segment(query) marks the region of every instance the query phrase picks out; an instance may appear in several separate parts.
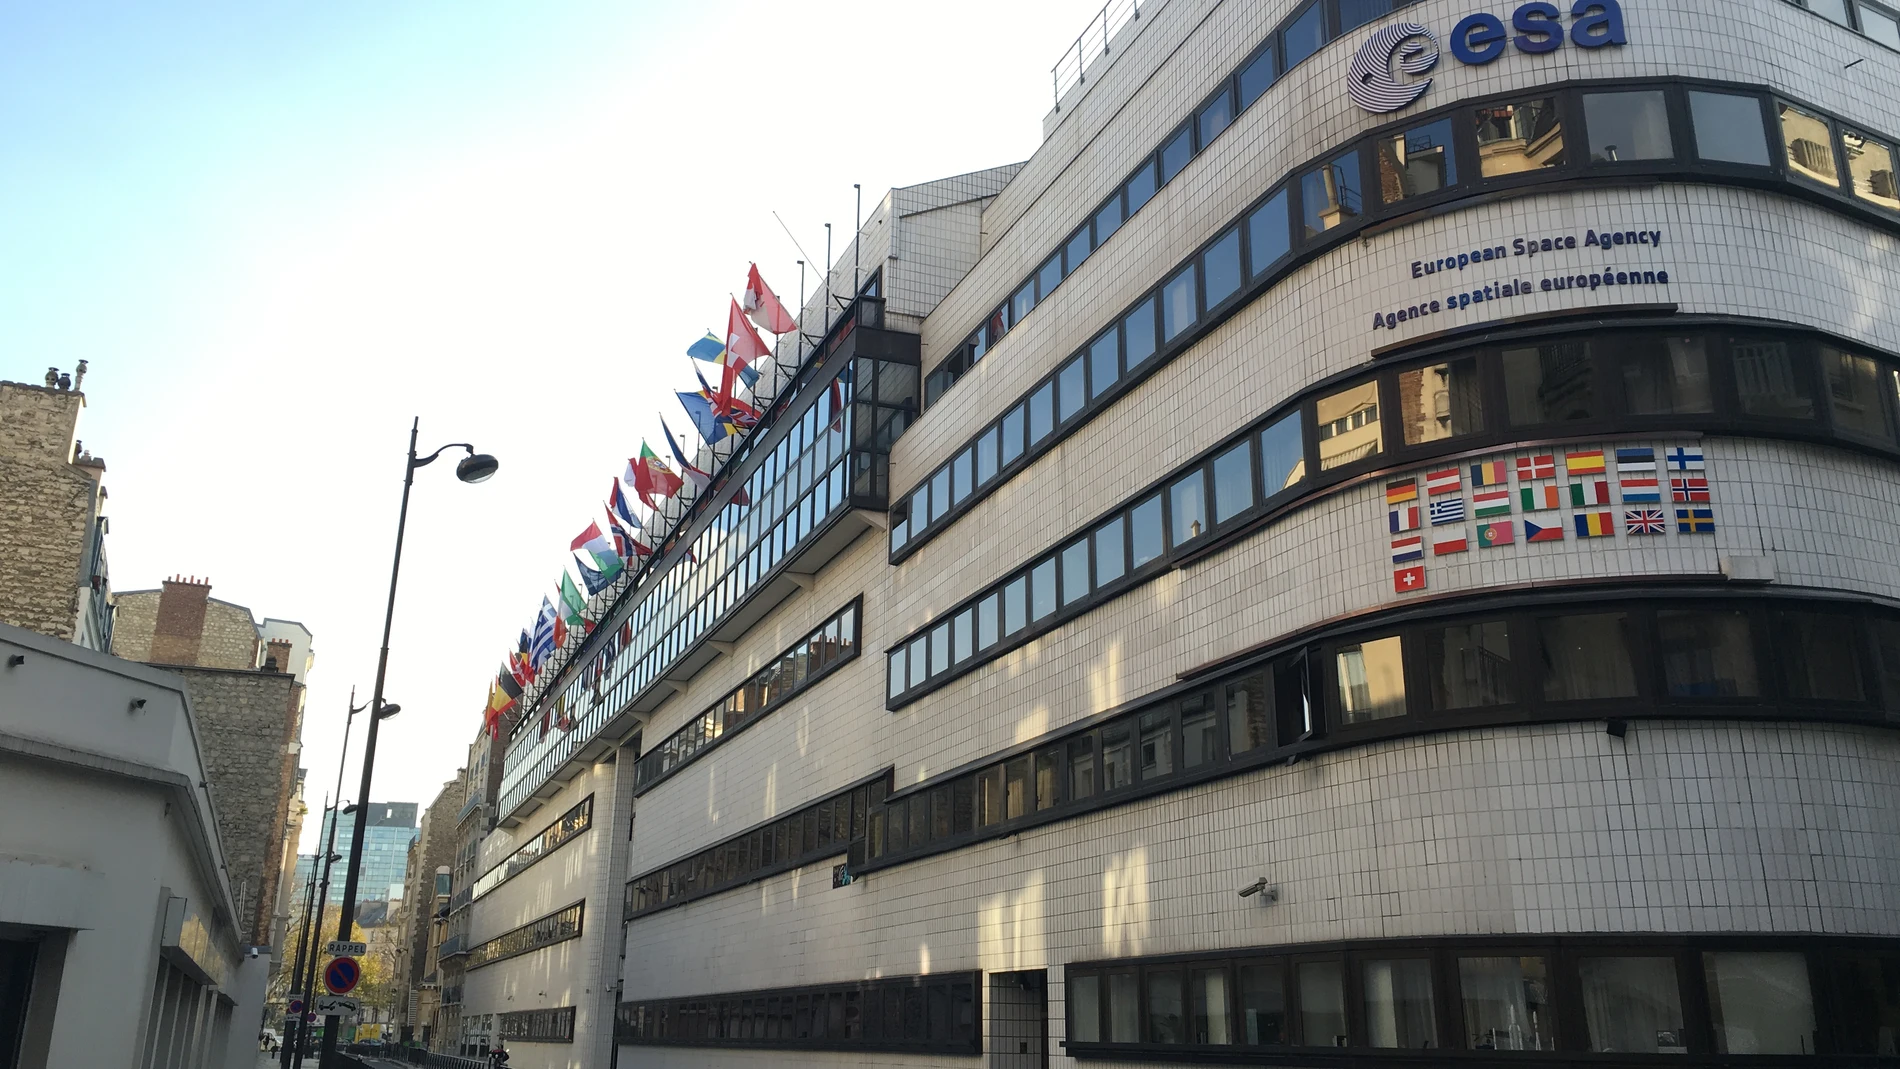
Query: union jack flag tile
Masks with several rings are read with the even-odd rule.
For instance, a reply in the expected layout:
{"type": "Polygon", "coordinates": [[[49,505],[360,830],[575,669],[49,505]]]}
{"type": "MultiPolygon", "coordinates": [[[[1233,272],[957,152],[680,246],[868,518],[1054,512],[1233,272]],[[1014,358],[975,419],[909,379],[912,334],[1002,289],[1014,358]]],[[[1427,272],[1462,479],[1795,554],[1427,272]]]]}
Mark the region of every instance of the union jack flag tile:
{"type": "Polygon", "coordinates": [[[1625,514],[1625,526],[1627,533],[1633,536],[1662,535],[1666,533],[1667,524],[1664,511],[1660,509],[1626,509],[1625,514]]]}

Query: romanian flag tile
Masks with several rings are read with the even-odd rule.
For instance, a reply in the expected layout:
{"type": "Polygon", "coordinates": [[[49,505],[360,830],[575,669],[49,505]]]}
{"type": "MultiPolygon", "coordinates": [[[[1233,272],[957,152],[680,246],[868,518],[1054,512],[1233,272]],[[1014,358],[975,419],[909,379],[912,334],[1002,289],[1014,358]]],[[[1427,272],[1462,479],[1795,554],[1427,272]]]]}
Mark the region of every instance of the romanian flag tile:
{"type": "Polygon", "coordinates": [[[1577,513],[1573,518],[1578,539],[1615,536],[1616,530],[1614,514],[1605,510],[1599,512],[1577,513]]]}
{"type": "Polygon", "coordinates": [[[1476,488],[1505,486],[1507,479],[1507,469],[1504,461],[1491,461],[1471,465],[1470,469],[1472,485],[1476,488]]]}

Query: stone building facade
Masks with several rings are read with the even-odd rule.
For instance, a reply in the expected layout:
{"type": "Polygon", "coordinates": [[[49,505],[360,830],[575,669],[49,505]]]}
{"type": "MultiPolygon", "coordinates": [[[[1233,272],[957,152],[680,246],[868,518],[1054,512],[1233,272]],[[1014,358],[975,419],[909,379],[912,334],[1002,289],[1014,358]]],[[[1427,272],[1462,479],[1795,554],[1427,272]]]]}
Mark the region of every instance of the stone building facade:
{"type": "Polygon", "coordinates": [[[0,544],[8,548],[0,564],[0,621],[96,649],[109,647],[111,628],[111,597],[104,552],[104,462],[87,454],[75,437],[85,397],[79,390],[57,386],[58,376],[50,371],[48,386],[0,381],[0,544]]]}
{"type": "Polygon", "coordinates": [[[416,1007],[399,1021],[405,1028],[404,1038],[419,1038],[425,1022],[432,1022],[439,1000],[439,981],[430,952],[437,910],[447,905],[449,871],[454,859],[458,818],[468,799],[467,779],[464,770],[457,770],[456,778],[446,781],[419,821],[417,841],[412,845],[402,909],[401,962],[405,1008],[416,1007]]]}

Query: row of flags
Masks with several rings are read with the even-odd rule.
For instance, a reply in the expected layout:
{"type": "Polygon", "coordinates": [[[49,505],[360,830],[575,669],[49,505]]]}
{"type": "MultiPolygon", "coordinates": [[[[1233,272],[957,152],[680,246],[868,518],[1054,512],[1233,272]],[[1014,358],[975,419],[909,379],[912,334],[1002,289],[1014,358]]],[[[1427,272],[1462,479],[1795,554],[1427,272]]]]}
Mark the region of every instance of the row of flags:
{"type": "MultiPolygon", "coordinates": [[[[590,635],[597,623],[586,614],[588,602],[653,555],[656,542],[649,537],[649,523],[664,512],[665,503],[690,485],[701,495],[711,486],[713,474],[693,464],[662,416],[661,428],[672,465],[644,440],[622,475],[613,479],[604,508],[605,529],[594,519],[571,541],[570,551],[581,584],[564,568],[554,597],[545,597],[533,624],[524,630],[491,685],[483,718],[491,735],[499,735],[502,721],[573,635],[590,635]],[[629,501],[629,489],[651,512],[643,523],[629,501]]],[[[710,331],[687,348],[700,389],[675,394],[691,422],[708,447],[741,436],[759,422],[763,413],[740,393],[753,391],[760,376],[757,364],[772,354],[759,330],[778,336],[796,331],[797,321],[765,282],[755,264],[750,267],[742,297],[731,299],[724,338],[710,331]],[[700,365],[716,370],[714,386],[700,365]]],[[[582,671],[597,679],[632,637],[630,625],[624,625],[582,671]]],[[[544,711],[542,729],[571,726],[565,708],[544,711]]]]}

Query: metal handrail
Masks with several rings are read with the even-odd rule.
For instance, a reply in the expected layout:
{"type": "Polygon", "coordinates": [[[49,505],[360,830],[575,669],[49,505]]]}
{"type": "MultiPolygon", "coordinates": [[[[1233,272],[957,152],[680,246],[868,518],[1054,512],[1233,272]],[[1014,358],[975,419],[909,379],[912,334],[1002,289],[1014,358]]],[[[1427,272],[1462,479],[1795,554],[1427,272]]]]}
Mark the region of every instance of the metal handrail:
{"type": "Polygon", "coordinates": [[[1099,55],[1108,55],[1110,41],[1124,26],[1140,17],[1140,0],[1108,0],[1097,16],[1093,17],[1051,70],[1055,104],[1059,111],[1061,98],[1071,88],[1084,82],[1086,67],[1096,52],[1099,41],[1099,55]]]}

